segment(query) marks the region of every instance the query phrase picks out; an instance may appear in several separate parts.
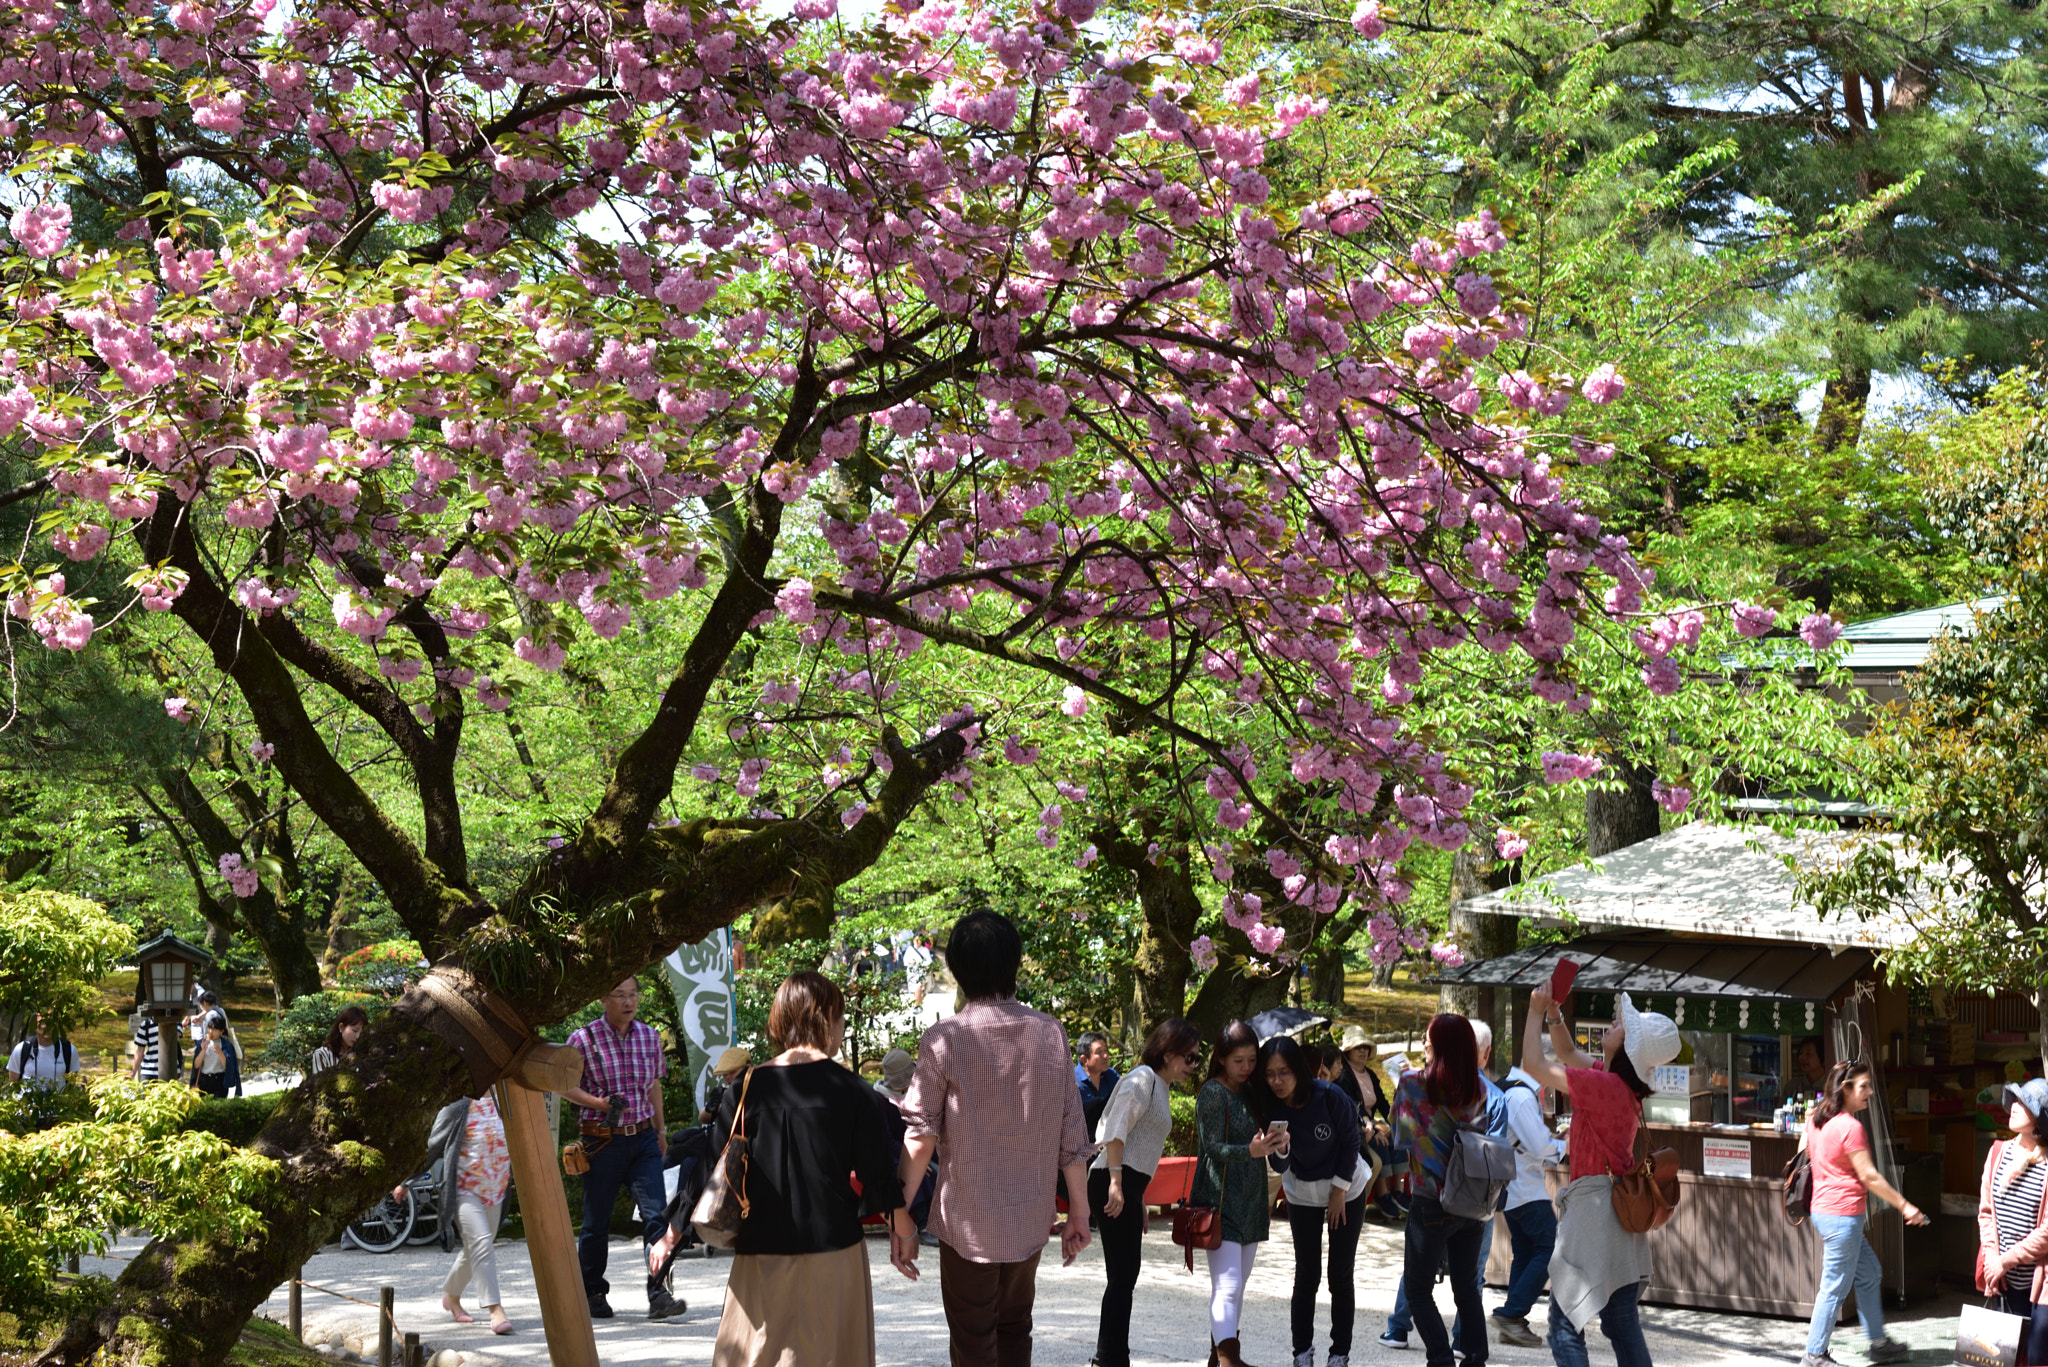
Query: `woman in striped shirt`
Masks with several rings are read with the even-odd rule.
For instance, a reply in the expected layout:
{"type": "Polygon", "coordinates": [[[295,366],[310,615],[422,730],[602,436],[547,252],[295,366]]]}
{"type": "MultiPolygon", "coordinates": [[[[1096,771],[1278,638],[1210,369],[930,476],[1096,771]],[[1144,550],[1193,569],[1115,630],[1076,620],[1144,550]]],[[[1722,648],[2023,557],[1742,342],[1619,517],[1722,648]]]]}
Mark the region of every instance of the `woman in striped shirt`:
{"type": "Polygon", "coordinates": [[[2001,1309],[2027,1320],[2019,1361],[2025,1364],[2048,1364],[2048,1306],[2044,1306],[2044,1284],[2048,1282],[2048,1164],[2038,1129],[2048,1113],[2048,1081],[2033,1079],[2005,1088],[2004,1099],[2010,1106],[2009,1124],[2016,1138],[1993,1144],[1984,1169],[1978,1216],[1980,1231],[1980,1291],[2001,1297],[2001,1309]]]}

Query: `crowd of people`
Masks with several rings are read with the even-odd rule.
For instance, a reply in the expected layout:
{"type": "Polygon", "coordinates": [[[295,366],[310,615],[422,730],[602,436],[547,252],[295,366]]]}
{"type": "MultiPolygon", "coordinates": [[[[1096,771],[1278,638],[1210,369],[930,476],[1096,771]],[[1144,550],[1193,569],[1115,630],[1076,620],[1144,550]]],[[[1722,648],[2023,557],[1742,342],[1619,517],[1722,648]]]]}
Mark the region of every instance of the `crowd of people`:
{"type": "MultiPolygon", "coordinates": [[[[933,1249],[954,1364],[1029,1364],[1037,1268],[1050,1236],[1067,1264],[1099,1237],[1104,1268],[1093,1367],[1128,1367],[1151,1189],[1170,1143],[1175,1089],[1195,1090],[1195,1166],[1186,1205],[1214,1215],[1206,1258],[1210,1367],[1249,1367],[1242,1311],[1257,1252],[1283,1221],[1294,1259],[1287,1354],[1294,1367],[1315,1367],[1319,1301],[1327,1290],[1326,1367],[1347,1367],[1352,1356],[1360,1233],[1369,1220],[1403,1227],[1403,1263],[1381,1346],[1404,1350],[1419,1335],[1426,1367],[1482,1367],[1492,1344],[1547,1348],[1557,1367],[1584,1367],[1595,1320],[1620,1367],[1651,1362],[1637,1304],[1651,1271],[1647,1235],[1623,1226],[1612,1192],[1637,1165],[1647,1078],[1681,1052],[1677,1025],[1621,996],[1592,1058],[1546,991],[1533,991],[1517,1061],[1496,1075],[1489,1025],[1445,1012],[1429,1021],[1419,1067],[1382,1059],[1356,1025],[1319,1047],[1229,1021],[1209,1040],[1182,1018],[1160,1021],[1124,1071],[1099,1033],[1069,1043],[1060,1022],[1016,999],[1023,943],[1010,920],[983,910],[958,921],[943,950],[957,1005],[907,1050],[890,1049],[871,1085],[843,1062],[847,1004],[831,979],[800,971],[780,985],[767,1021],[771,1057],[729,1047],[710,1067],[717,1080],[693,1127],[669,1133],[662,1106],[668,1064],[660,1035],[641,1019],[638,982],[621,981],[569,1041],[583,1056],[582,1084],[571,1090],[584,1161],[578,1255],[592,1317],[611,1318],[607,1260],[614,1197],[631,1192],[647,1257],[648,1318],[674,1318],[687,1308],[665,1285],[669,1258],[696,1237],[689,1213],[720,1155],[745,1154],[733,1176],[745,1196],[714,1349],[717,1367],[875,1361],[875,1314],[863,1222],[886,1223],[892,1267],[915,1281],[933,1249]],[[1488,1313],[1483,1292],[1496,1212],[1512,1245],[1502,1301],[1488,1313]],[[1477,1136],[1513,1158],[1475,1198],[1469,1148],[1477,1136]],[[1447,1280],[1455,1318],[1447,1328],[1436,1290],[1447,1280]],[[1568,1136],[1550,1117],[1568,1101],[1568,1136]]],[[[1877,1171],[1863,1119],[1877,1082],[1870,1063],[1850,1060],[1828,1069],[1802,1139],[1812,1174],[1810,1217],[1824,1248],[1804,1367],[1832,1367],[1831,1332],[1852,1292],[1873,1363],[1909,1355],[1885,1330],[1878,1256],[1866,1237],[1867,1198],[1885,1200],[1914,1225],[1928,1220],[1877,1171]]],[[[1980,1185],[1979,1289],[2025,1323],[2020,1362],[2048,1364],[2048,1080],[2007,1087],[2011,1139],[1992,1145],[1980,1185]]],[[[493,1248],[512,1178],[496,1089],[442,1110],[429,1143],[443,1246],[458,1255],[443,1285],[443,1307],[460,1323],[471,1291],[497,1333],[509,1333],[493,1248]]],[[[159,1076],[159,1050],[195,1041],[185,1082],[217,1097],[238,1083],[239,1042],[210,992],[176,1031],[137,1028],[133,1075],[159,1076]]],[[[76,1051],[41,1018],[7,1058],[8,1081],[60,1088],[78,1067],[76,1051]]],[[[368,1021],[349,1006],[311,1057],[309,1075],[345,1064],[368,1021]]]]}

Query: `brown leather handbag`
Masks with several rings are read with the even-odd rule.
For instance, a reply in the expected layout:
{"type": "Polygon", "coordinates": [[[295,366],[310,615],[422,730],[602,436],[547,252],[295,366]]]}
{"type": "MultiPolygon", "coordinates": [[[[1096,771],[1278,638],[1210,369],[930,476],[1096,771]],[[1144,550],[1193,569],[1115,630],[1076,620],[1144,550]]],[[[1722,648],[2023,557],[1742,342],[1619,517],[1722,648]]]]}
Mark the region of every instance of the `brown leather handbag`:
{"type": "Polygon", "coordinates": [[[750,1148],[747,1134],[745,1105],[754,1069],[749,1068],[743,1080],[736,1108],[734,1127],[723,1152],[709,1174],[705,1187],[692,1211],[691,1220],[699,1239],[710,1247],[733,1248],[751,1205],[747,1192],[747,1178],[750,1167],[750,1148]]]}
{"type": "Polygon", "coordinates": [[[1611,1199],[1616,1218],[1623,1229],[1631,1233],[1646,1234],[1665,1225],[1674,1214],[1680,1198],[1677,1155],[1674,1149],[1660,1148],[1647,1154],[1628,1172],[1614,1178],[1611,1199]]]}
{"type": "Polygon", "coordinates": [[[1227,1179],[1227,1164],[1223,1164],[1223,1176],[1219,1178],[1218,1207],[1197,1206],[1184,1201],[1174,1207],[1171,1234],[1172,1243],[1184,1247],[1187,1271],[1193,1272],[1193,1254],[1196,1249],[1211,1251],[1219,1248],[1223,1240],[1223,1233],[1220,1208],[1227,1179]]]}

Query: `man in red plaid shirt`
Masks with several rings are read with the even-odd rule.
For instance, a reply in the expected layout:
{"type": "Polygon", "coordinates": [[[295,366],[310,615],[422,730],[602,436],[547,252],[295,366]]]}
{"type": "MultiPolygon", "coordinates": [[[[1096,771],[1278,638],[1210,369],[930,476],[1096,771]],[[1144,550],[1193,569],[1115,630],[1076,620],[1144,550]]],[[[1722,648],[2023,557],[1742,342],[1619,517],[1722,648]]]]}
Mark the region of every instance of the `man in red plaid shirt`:
{"type": "MultiPolygon", "coordinates": [[[[636,980],[628,978],[604,999],[604,1017],[573,1032],[568,1041],[584,1058],[583,1086],[563,1094],[580,1109],[580,1129],[589,1167],[583,1178],[583,1217],[578,1239],[579,1259],[592,1318],[612,1318],[605,1275],[612,1206],[621,1185],[631,1189],[643,1224],[643,1242],[653,1244],[666,1231],[663,1162],[667,1146],[660,1086],[668,1067],[657,1031],[635,1018],[642,998],[636,980]]],[[[681,1315],[687,1306],[651,1277],[648,1281],[648,1318],[659,1320],[681,1315]]]]}

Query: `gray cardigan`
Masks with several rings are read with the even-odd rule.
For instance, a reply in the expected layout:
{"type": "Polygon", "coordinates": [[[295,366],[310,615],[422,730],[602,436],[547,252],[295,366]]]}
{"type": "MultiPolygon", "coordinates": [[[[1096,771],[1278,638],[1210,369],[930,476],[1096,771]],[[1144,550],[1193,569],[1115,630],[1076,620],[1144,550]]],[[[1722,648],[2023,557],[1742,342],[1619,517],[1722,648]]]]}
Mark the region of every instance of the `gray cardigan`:
{"type": "Polygon", "coordinates": [[[428,1142],[428,1169],[439,1168],[439,1239],[444,1252],[452,1250],[455,1240],[455,1178],[462,1159],[462,1147],[466,1132],[466,1121],[471,1099],[463,1098],[452,1102],[437,1114],[428,1142]]]}

